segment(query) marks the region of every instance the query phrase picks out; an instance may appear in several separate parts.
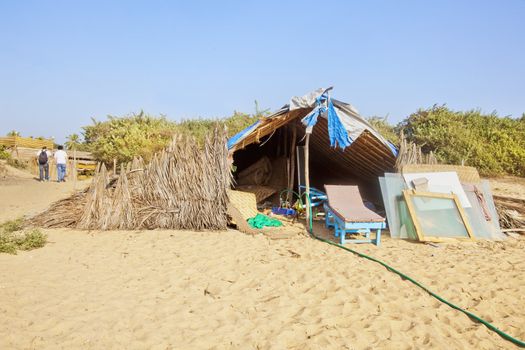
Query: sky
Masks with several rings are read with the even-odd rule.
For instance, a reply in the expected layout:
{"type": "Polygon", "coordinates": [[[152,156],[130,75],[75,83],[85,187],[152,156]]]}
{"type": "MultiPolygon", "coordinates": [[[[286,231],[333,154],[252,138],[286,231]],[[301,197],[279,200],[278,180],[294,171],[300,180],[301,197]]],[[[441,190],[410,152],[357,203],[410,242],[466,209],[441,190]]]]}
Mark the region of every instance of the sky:
{"type": "Polygon", "coordinates": [[[334,86],[333,97],[351,103],[365,116],[388,117],[389,123],[396,123],[417,110],[441,103],[455,110],[480,109],[488,114],[496,110],[499,116],[520,117],[525,111],[525,0],[476,1],[231,1],[49,1],[0,0],[0,136],[17,129],[24,136],[53,137],[63,143],[67,135],[82,132],[81,126],[92,124],[91,118],[104,121],[107,115],[123,116],[141,110],[154,115],[164,114],[172,120],[227,117],[235,111],[254,113],[256,99],[261,109],[275,110],[287,103],[292,96],[304,94],[321,87],[334,86]]]}

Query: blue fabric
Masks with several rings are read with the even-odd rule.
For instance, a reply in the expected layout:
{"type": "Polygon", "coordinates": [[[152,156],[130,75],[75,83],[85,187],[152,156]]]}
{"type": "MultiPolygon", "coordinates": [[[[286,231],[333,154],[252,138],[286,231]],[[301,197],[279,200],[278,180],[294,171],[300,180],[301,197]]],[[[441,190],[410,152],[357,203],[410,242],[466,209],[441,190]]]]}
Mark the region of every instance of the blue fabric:
{"type": "Polygon", "coordinates": [[[352,141],[350,138],[346,129],[339,118],[331,101],[325,93],[316,99],[316,107],[306,116],[302,119],[302,123],[306,126],[306,132],[311,133],[314,125],[317,123],[318,116],[327,112],[329,138],[331,147],[335,147],[339,146],[343,150],[350,145],[352,141]],[[324,106],[324,102],[328,100],[328,109],[324,106]]]}
{"type": "Polygon", "coordinates": [[[313,127],[317,122],[318,117],[323,111],[324,113],[324,107],[318,106],[317,106],[307,115],[302,119],[302,123],[307,127],[307,133],[311,133],[311,131],[313,127]]]}
{"type": "Polygon", "coordinates": [[[317,123],[318,116],[326,112],[326,108],[324,107],[323,103],[327,98],[328,97],[324,94],[316,98],[316,107],[308,114],[302,119],[302,123],[306,126],[306,133],[311,133],[314,125],[317,123]]]}
{"type": "Polygon", "coordinates": [[[343,150],[351,144],[352,142],[351,138],[350,138],[346,129],[339,118],[336,112],[331,100],[329,100],[328,105],[328,131],[330,142],[331,147],[335,147],[339,146],[343,150]]]}
{"type": "Polygon", "coordinates": [[[394,156],[398,157],[397,156],[398,154],[398,150],[396,146],[389,141],[387,141],[387,143],[394,156]]]}
{"type": "Polygon", "coordinates": [[[234,147],[240,139],[241,139],[246,135],[250,133],[251,131],[257,127],[260,121],[256,121],[255,123],[249,126],[236,134],[229,139],[228,140],[227,145],[228,149],[230,149],[234,147]]]}

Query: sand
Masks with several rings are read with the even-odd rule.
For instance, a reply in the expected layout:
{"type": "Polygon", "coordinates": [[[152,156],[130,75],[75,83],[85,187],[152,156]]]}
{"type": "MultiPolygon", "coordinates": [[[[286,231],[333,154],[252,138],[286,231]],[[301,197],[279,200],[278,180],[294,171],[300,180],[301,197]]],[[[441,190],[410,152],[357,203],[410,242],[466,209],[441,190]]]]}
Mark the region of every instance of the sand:
{"type": "Polygon", "coordinates": [[[61,199],[66,198],[76,190],[83,189],[89,185],[89,181],[70,181],[59,183],[55,181],[45,182],[39,182],[37,177],[23,171],[5,165],[8,173],[0,175],[0,223],[8,220],[12,220],[25,215],[34,215],[44,210],[52,203],[61,199]]]}
{"type": "MultiPolygon", "coordinates": [[[[327,244],[304,236],[283,240],[271,240],[263,236],[249,236],[233,230],[222,232],[155,231],[86,232],[67,230],[45,230],[51,241],[43,248],[14,255],[0,254],[0,349],[11,349],[315,349],[512,349],[514,345],[461,313],[448,307],[379,265],[327,244]]],[[[455,303],[481,316],[515,337],[525,340],[525,239],[510,239],[504,242],[481,242],[430,246],[385,238],[381,247],[370,245],[350,245],[355,249],[386,261],[455,303]]],[[[18,207],[7,213],[1,215],[18,214],[18,207]]]]}
{"type": "Polygon", "coordinates": [[[525,199],[525,178],[516,177],[512,176],[504,176],[506,177],[494,178],[490,179],[493,194],[497,195],[510,197],[512,198],[525,199]]]}

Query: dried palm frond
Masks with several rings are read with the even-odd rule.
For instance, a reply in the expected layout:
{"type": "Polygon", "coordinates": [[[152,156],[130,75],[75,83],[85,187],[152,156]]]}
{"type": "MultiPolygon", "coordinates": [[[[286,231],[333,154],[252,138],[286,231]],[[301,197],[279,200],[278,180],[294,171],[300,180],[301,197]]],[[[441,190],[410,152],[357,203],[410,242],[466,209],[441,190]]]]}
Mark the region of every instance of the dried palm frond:
{"type": "MultiPolygon", "coordinates": [[[[227,159],[228,155],[225,130],[216,127],[213,133],[207,137],[201,149],[194,138],[180,135],[175,137],[167,148],[154,156],[146,166],[141,158],[136,158],[130,163],[122,167],[118,177],[112,178],[103,164],[97,167],[94,178],[88,190],[81,194],[76,195],[79,203],[83,203],[82,210],[77,210],[68,220],[68,227],[105,230],[114,229],[151,229],[160,228],[201,230],[206,229],[225,229],[227,224],[227,210],[228,196],[227,191],[231,185],[232,177],[227,159]]],[[[48,227],[43,220],[34,221],[48,227]]],[[[52,221],[53,227],[57,227],[58,221],[52,221]]],[[[47,212],[53,216],[54,207],[47,212]]],[[[65,201],[63,207],[67,206],[65,201]]]]}

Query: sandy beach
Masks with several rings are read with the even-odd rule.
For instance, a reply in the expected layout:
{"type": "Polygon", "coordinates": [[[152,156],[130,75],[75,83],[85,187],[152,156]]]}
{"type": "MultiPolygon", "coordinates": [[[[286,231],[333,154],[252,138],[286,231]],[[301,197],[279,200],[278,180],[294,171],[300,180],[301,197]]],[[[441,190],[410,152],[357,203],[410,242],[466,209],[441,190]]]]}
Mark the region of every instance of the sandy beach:
{"type": "MultiPolygon", "coordinates": [[[[443,304],[417,287],[375,263],[306,236],[283,240],[271,240],[261,235],[253,237],[233,230],[221,232],[137,231],[84,232],[63,230],[46,230],[50,241],[44,248],[12,255],[0,254],[0,349],[365,349],[509,349],[517,347],[463,314],[443,304]]],[[[353,249],[380,259],[397,268],[452,302],[480,316],[516,338],[525,340],[525,238],[509,239],[504,242],[480,242],[456,244],[424,245],[386,238],[380,247],[369,245],[350,245],[353,249]]],[[[67,195],[71,189],[65,186],[56,191],[53,184],[42,184],[30,180],[0,184],[2,220],[41,210],[52,201],[67,195]],[[49,196],[35,190],[40,185],[49,186],[49,196]],[[19,199],[22,190],[27,196],[19,199]]],[[[316,231],[326,236],[327,232],[318,226],[316,231]]]]}
{"type": "Polygon", "coordinates": [[[0,223],[20,217],[34,215],[45,210],[50,204],[61,199],[66,198],[77,190],[81,190],[89,185],[90,181],[88,180],[74,182],[70,181],[59,183],[54,179],[48,182],[39,182],[37,177],[27,172],[9,166],[5,166],[6,173],[0,175],[0,223]]]}

